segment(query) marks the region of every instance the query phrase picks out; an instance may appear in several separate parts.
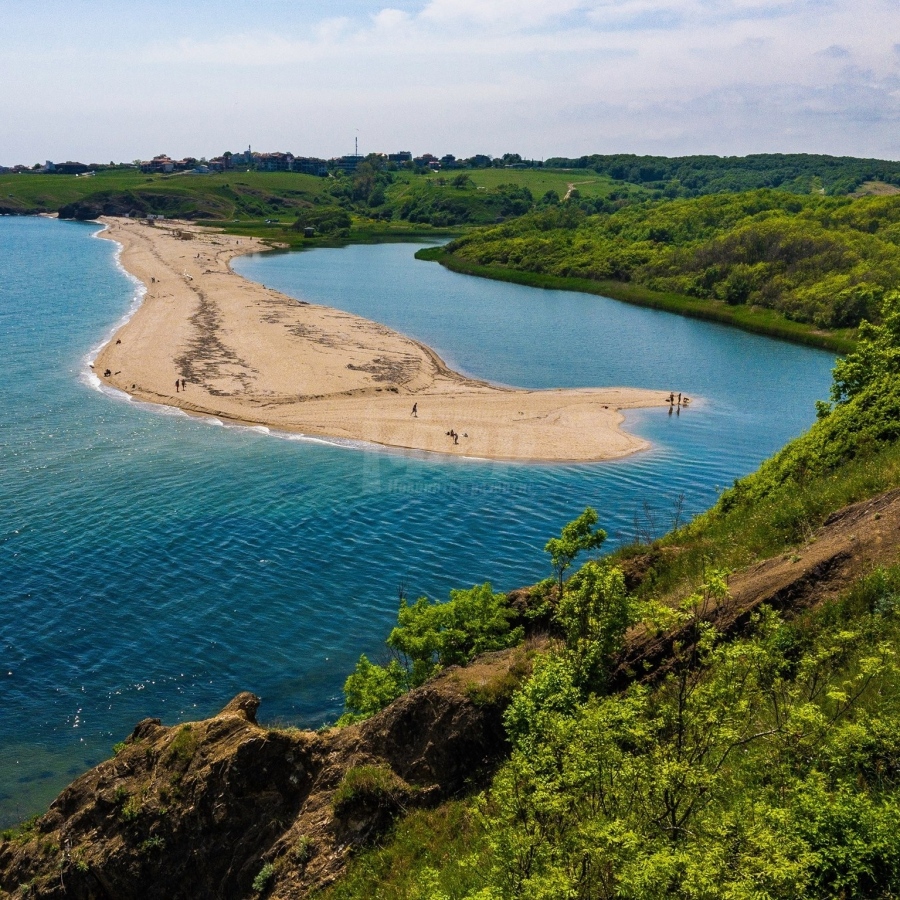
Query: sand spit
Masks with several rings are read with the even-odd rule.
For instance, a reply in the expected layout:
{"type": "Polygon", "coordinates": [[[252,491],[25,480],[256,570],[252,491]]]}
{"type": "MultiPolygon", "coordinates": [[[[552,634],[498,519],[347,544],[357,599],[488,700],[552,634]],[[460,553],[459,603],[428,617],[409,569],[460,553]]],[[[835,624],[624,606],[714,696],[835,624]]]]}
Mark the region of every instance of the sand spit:
{"type": "Polygon", "coordinates": [[[131,219],[105,218],[103,237],[122,244],[121,264],[147,287],[142,305],[97,355],[93,368],[102,381],[141,400],[178,407],[188,413],[308,435],[356,440],[394,447],[493,459],[548,461],[587,461],[617,458],[648,447],[647,442],[620,430],[623,409],[667,405],[668,392],[623,388],[536,391],[508,389],[464,377],[448,368],[432,349],[372,321],[323,306],[304,303],[236,275],[228,265],[233,256],[268,249],[258,240],[225,235],[190,224],[169,222],[151,225],[131,219]],[[176,391],[176,380],[187,384],[176,391]]]}

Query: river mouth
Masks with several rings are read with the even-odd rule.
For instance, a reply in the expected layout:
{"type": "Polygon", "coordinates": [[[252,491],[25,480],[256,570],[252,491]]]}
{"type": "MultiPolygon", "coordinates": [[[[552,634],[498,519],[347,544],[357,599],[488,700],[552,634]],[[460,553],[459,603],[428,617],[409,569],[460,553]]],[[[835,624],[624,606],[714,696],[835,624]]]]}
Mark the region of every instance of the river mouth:
{"type": "Polygon", "coordinates": [[[588,504],[596,507],[614,545],[663,530],[713,503],[717,493],[814,421],[813,401],[827,396],[833,356],[815,350],[585,295],[544,291],[462,276],[412,258],[417,245],[385,244],[236,259],[236,272],[302,299],[324,303],[382,322],[434,347],[450,365],[476,377],[521,387],[660,386],[702,397],[702,403],[670,416],[665,409],[628,412],[625,427],[652,443],[652,449],[623,460],[585,465],[485,462],[285,440],[248,428],[225,428],[108,398],[81,381],[85,356],[130,308],[135,288],[115,266],[114,246],[90,239],[95,227],[40,219],[0,219],[1,343],[7,363],[5,400],[0,409],[0,621],[4,714],[0,727],[0,821],[7,825],[43,808],[70,778],[105,756],[146,715],[170,722],[210,715],[241,689],[262,696],[261,719],[317,726],[340,711],[342,683],[361,652],[377,659],[396,612],[399,592],[443,598],[450,589],[489,580],[502,591],[549,575],[543,543],[588,504]]]}

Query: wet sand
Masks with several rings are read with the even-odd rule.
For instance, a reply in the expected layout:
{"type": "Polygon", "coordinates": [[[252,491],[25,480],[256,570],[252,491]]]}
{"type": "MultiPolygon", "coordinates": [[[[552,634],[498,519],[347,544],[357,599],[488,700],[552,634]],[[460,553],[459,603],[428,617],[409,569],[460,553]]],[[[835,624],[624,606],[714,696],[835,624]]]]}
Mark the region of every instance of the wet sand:
{"type": "Polygon", "coordinates": [[[140,307],[97,356],[93,368],[102,381],[141,400],[178,407],[189,413],[289,432],[369,442],[386,446],[493,459],[548,461],[586,461],[618,458],[648,447],[648,443],[622,430],[622,409],[668,405],[668,391],[619,388],[564,390],[515,390],[464,377],[448,368],[432,349],[373,321],[327,307],[305,303],[237,276],[228,265],[233,256],[268,249],[256,239],[231,237],[187,223],[161,222],[151,225],[131,219],[105,218],[103,237],[122,244],[121,264],[148,289],[140,307]],[[176,379],[187,381],[186,389],[176,391],[176,379]],[[452,430],[459,434],[457,444],[447,433],[452,430]]]}

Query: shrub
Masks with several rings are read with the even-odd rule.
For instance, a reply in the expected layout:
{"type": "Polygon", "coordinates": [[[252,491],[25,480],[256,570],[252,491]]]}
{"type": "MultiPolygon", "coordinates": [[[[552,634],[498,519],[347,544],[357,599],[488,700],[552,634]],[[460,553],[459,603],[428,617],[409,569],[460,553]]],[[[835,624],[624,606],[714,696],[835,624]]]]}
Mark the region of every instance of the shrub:
{"type": "Polygon", "coordinates": [[[408,785],[386,766],[374,765],[364,765],[348,769],[345,774],[332,799],[332,805],[335,815],[342,816],[359,807],[394,808],[400,807],[410,790],[408,785]]]}
{"type": "Polygon", "coordinates": [[[451,665],[465,665],[480,653],[507,648],[520,642],[524,634],[523,628],[510,626],[515,614],[507,604],[505,595],[492,592],[489,582],[466,590],[453,590],[447,603],[436,603],[422,596],[411,606],[403,599],[398,612],[398,624],[392,631],[386,643],[398,656],[385,666],[374,665],[363,655],[344,685],[346,711],[338,723],[343,725],[364,719],[378,711],[404,692],[420,685],[442,668],[451,665]]]}
{"type": "Polygon", "coordinates": [[[179,730],[175,737],[170,744],[168,750],[168,757],[170,761],[185,764],[189,764],[193,757],[198,745],[198,741],[196,736],[193,732],[191,725],[185,724],[179,730]]]}
{"type": "Polygon", "coordinates": [[[252,885],[253,892],[262,893],[267,889],[275,874],[275,869],[273,864],[267,863],[261,869],[254,879],[252,885]]]}

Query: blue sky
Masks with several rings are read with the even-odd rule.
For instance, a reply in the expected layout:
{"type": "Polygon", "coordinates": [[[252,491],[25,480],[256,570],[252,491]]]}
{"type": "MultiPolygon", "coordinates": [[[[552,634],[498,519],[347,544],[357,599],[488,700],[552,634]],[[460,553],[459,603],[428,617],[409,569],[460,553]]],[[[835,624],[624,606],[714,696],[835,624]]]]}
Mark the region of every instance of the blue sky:
{"type": "Polygon", "coordinates": [[[326,156],[350,152],[358,134],[361,152],[400,150],[457,154],[518,152],[534,158],[595,152],[690,153],[816,152],[900,159],[900,5],[897,0],[420,0],[332,0],[203,0],[138,4],[121,0],[4,0],[0,31],[0,164],[74,158],[88,162],[142,158],[157,154],[208,156],[245,147],[326,156]]]}

